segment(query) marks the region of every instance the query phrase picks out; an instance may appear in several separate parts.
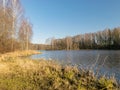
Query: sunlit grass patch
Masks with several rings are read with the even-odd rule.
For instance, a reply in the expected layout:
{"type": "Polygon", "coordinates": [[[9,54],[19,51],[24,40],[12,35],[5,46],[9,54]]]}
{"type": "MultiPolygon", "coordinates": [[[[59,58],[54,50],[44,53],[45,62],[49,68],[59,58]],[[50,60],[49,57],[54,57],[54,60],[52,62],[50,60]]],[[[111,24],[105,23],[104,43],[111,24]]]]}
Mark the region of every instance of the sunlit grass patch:
{"type": "Polygon", "coordinates": [[[29,56],[35,54],[40,54],[42,53],[37,51],[31,50],[27,50],[25,51],[19,51],[11,52],[3,54],[0,54],[0,61],[3,60],[9,60],[13,59],[17,57],[22,57],[29,56]]]}
{"type": "Polygon", "coordinates": [[[80,69],[75,66],[66,65],[62,65],[57,62],[50,60],[41,60],[43,59],[37,60],[31,60],[27,58],[21,58],[17,57],[13,59],[0,61],[0,89],[3,90],[119,90],[115,79],[109,79],[105,77],[97,78],[92,71],[82,69],[82,68],[80,69]]]}

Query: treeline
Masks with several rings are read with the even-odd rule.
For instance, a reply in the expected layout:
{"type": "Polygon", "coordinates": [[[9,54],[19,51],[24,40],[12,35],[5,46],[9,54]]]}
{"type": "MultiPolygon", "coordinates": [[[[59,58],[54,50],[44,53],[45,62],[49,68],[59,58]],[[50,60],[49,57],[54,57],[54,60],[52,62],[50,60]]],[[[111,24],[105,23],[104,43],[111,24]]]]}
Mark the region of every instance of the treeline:
{"type": "Polygon", "coordinates": [[[120,27],[112,29],[106,29],[102,31],[94,32],[96,33],[88,33],[82,34],[75,36],[72,37],[68,36],[64,38],[60,39],[51,38],[51,49],[54,50],[73,50],[88,49],[120,49],[120,27]]]}
{"type": "Polygon", "coordinates": [[[29,20],[29,19],[26,18],[24,14],[24,10],[20,2],[20,0],[0,0],[0,53],[1,53],[17,50],[22,50],[29,49],[30,41],[33,33],[32,30],[32,25],[29,20]]]}
{"type": "Polygon", "coordinates": [[[31,48],[35,50],[51,50],[51,45],[41,44],[31,44],[31,48]]]}

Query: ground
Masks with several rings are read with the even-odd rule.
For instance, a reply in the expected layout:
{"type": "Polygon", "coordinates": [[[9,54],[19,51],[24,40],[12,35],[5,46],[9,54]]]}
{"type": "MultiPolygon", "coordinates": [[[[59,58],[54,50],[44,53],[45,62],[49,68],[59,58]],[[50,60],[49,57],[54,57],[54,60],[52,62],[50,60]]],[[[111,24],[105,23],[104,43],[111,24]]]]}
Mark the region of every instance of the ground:
{"type": "Polygon", "coordinates": [[[0,60],[0,90],[119,90],[118,85],[114,77],[109,78],[109,79],[103,76],[101,76],[100,78],[96,78],[98,77],[91,71],[76,67],[78,66],[63,65],[59,63],[52,60],[45,60],[41,59],[37,60],[33,60],[29,58],[21,57],[19,56],[25,56],[33,54],[38,54],[38,52],[34,51],[19,51],[19,54],[18,52],[3,54],[5,55],[1,55],[0,60]]]}

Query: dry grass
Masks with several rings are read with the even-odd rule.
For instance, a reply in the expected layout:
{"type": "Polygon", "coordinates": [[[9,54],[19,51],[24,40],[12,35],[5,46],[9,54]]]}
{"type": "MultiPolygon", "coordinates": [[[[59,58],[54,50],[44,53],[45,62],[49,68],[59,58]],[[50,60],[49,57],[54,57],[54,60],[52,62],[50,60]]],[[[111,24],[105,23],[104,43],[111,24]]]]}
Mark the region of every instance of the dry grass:
{"type": "Polygon", "coordinates": [[[19,51],[11,52],[3,54],[0,54],[0,61],[3,60],[7,59],[8,58],[13,58],[20,57],[27,56],[35,54],[41,54],[41,52],[39,52],[32,50],[27,50],[25,51],[19,51]]]}
{"type": "Polygon", "coordinates": [[[32,60],[27,58],[23,58],[17,57],[13,58],[9,57],[10,58],[5,58],[5,59],[0,61],[0,90],[119,90],[116,80],[112,78],[110,79],[105,78],[107,77],[101,77],[98,79],[94,74],[94,73],[88,70],[80,69],[74,66],[63,66],[60,64],[51,60],[32,60]]]}

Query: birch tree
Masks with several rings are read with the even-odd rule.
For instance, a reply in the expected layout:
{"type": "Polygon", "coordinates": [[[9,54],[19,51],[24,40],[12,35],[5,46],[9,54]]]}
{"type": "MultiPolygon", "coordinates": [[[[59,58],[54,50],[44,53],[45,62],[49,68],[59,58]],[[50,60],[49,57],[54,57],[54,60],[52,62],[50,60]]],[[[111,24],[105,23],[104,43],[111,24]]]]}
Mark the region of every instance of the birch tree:
{"type": "Polygon", "coordinates": [[[21,22],[19,31],[18,34],[20,35],[18,35],[20,43],[21,43],[22,50],[26,50],[24,49],[28,50],[29,48],[29,44],[31,40],[33,32],[32,31],[32,25],[27,19],[23,19],[21,22]]]}
{"type": "Polygon", "coordinates": [[[12,27],[11,29],[12,23],[12,10],[6,6],[7,0],[0,0],[0,48],[2,48],[2,51],[5,51],[3,52],[11,50],[9,48],[9,46],[10,42],[9,42],[11,38],[11,31],[12,27]]]}
{"type": "Polygon", "coordinates": [[[12,10],[12,32],[11,37],[12,35],[11,44],[11,50],[14,50],[14,38],[16,38],[16,36],[15,36],[17,31],[19,27],[18,24],[19,26],[22,16],[23,18],[24,12],[24,11],[21,5],[20,0],[7,0],[9,1],[8,8],[9,6],[12,10]]]}

